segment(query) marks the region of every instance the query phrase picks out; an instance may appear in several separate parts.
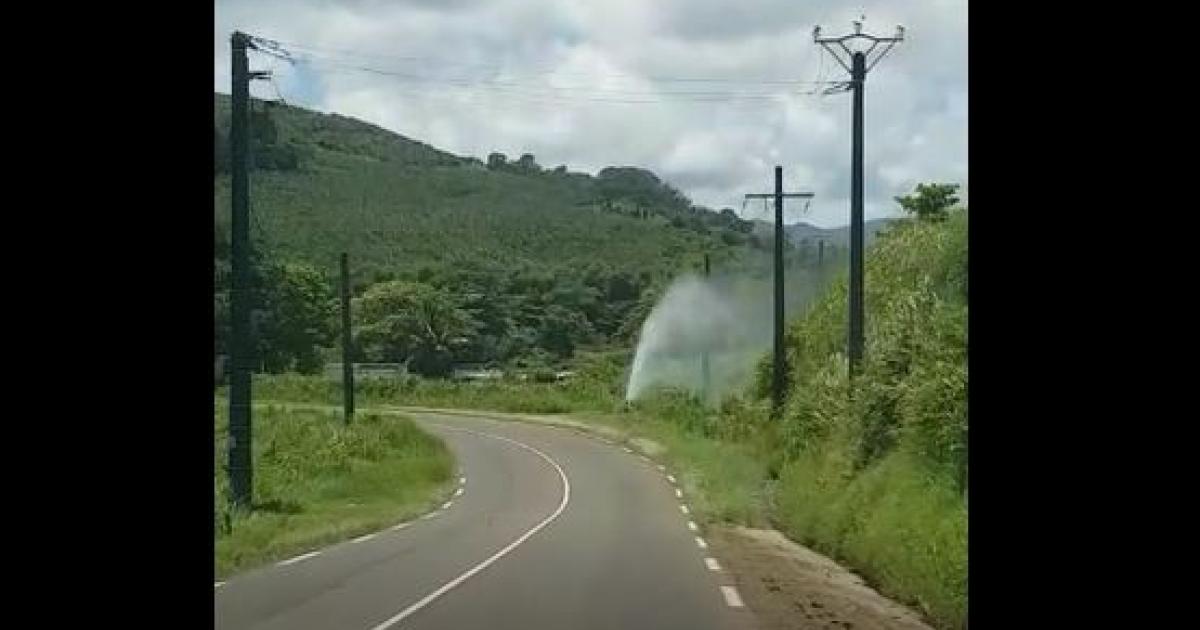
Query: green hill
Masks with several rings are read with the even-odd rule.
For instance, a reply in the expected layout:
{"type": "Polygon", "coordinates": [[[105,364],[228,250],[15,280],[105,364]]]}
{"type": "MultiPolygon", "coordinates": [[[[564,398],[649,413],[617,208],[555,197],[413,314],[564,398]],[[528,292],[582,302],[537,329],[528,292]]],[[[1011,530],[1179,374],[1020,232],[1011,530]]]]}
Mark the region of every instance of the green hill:
{"type": "MultiPolygon", "coordinates": [[[[497,153],[487,161],[453,155],[358,120],[262,101],[253,102],[254,169],[251,181],[251,209],[263,245],[284,257],[324,267],[335,265],[339,252],[350,251],[356,280],[447,264],[533,266],[544,269],[601,263],[634,272],[661,273],[704,251],[718,252],[743,243],[750,224],[732,216],[698,208],[650,172],[634,168],[607,168],[593,176],[560,168],[542,169],[531,155],[512,161],[497,153]]],[[[229,179],[227,173],[228,96],[215,94],[216,147],[215,218],[220,232],[229,222],[229,179]]]]}
{"type": "MultiPolygon", "coordinates": [[[[362,121],[256,99],[251,106],[251,228],[255,244],[260,370],[317,370],[335,339],[334,277],[340,252],[350,252],[354,294],[379,320],[355,322],[356,339],[361,332],[359,360],[418,362],[427,373],[445,374],[453,362],[499,363],[530,356],[562,361],[571,357],[578,345],[628,344],[664,283],[683,269],[695,269],[706,252],[717,266],[759,266],[769,242],[750,234],[751,225],[730,211],[714,212],[696,205],[648,170],[632,167],[608,167],[593,175],[569,171],[564,165],[545,170],[528,153],[514,160],[495,152],[484,161],[445,152],[362,121]],[[388,318],[397,311],[420,312],[438,321],[400,321],[388,318]]],[[[222,355],[226,338],[230,209],[229,144],[230,99],[224,94],[214,94],[215,352],[222,355]]]]}

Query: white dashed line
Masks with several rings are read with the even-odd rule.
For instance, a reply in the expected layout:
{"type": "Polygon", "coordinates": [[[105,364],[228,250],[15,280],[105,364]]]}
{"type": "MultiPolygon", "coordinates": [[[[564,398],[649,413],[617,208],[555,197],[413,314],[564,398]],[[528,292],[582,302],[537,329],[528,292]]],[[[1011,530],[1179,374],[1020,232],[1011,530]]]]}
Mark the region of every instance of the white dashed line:
{"type": "Polygon", "coordinates": [[[692,532],[698,531],[698,527],[697,526],[694,522],[689,520],[688,523],[688,527],[692,532]]]}
{"type": "Polygon", "coordinates": [[[407,527],[408,527],[409,523],[407,522],[403,522],[396,525],[391,528],[392,531],[398,531],[407,527]]]}
{"type": "Polygon", "coordinates": [[[665,472],[665,466],[661,464],[657,466],[658,470],[665,472]]]}
{"type": "Polygon", "coordinates": [[[462,477],[460,477],[459,482],[460,485],[465,485],[466,481],[466,477],[464,476],[462,477]]]}
{"type": "Polygon", "coordinates": [[[214,583],[214,588],[219,588],[225,584],[226,583],[222,581],[218,581],[214,583]]]}
{"type": "Polygon", "coordinates": [[[563,484],[563,492],[561,502],[555,511],[519,537],[482,562],[440,587],[412,605],[372,628],[372,630],[385,630],[405,619],[498,560],[559,517],[568,505],[570,497],[570,483],[562,467],[544,452],[521,442],[507,438],[457,427],[444,427],[510,443],[534,453],[551,465],[557,472],[563,484]]]}
{"type": "Polygon", "coordinates": [[[740,608],[743,607],[743,603],[735,587],[722,585],[721,590],[725,600],[728,606],[736,608],[740,608]]]}
{"type": "Polygon", "coordinates": [[[286,560],[282,561],[276,564],[279,566],[286,566],[318,555],[322,552],[318,551],[314,551],[286,560]]]}
{"type": "Polygon", "coordinates": [[[623,450],[627,453],[632,453],[632,450],[628,447],[623,447],[623,450]]]}
{"type": "Polygon", "coordinates": [[[356,538],[351,541],[353,543],[357,543],[364,542],[371,539],[371,538],[375,537],[376,533],[372,533],[356,538]]]}
{"type": "Polygon", "coordinates": [[[462,495],[464,491],[464,489],[460,487],[455,493],[454,496],[457,497],[462,495]]]}
{"type": "Polygon", "coordinates": [[[435,511],[424,515],[421,518],[424,520],[431,519],[437,516],[438,512],[439,511],[435,511]]]}
{"type": "Polygon", "coordinates": [[[707,549],[707,544],[703,539],[699,537],[695,537],[695,540],[698,547],[702,549],[707,549]]]}
{"type": "Polygon", "coordinates": [[[689,510],[687,506],[681,503],[680,508],[682,513],[686,515],[687,514],[689,514],[689,510]]]}
{"type": "Polygon", "coordinates": [[[715,558],[709,557],[705,557],[704,561],[708,569],[715,572],[720,572],[721,568],[719,564],[715,558]]]}
{"type": "Polygon", "coordinates": [[[449,509],[453,503],[452,499],[451,501],[448,501],[442,505],[441,509],[444,510],[449,509]]]}
{"type": "Polygon", "coordinates": [[[682,490],[677,488],[675,490],[675,494],[677,498],[682,498],[682,490]]]}
{"type": "Polygon", "coordinates": [[[675,484],[676,482],[676,478],[671,475],[667,475],[667,479],[671,482],[669,483],[675,484]]]}

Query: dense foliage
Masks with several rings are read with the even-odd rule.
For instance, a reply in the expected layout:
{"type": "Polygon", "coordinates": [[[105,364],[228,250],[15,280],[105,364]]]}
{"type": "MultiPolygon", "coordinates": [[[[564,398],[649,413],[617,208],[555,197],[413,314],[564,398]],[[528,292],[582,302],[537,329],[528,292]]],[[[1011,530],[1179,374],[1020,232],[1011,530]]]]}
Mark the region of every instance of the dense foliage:
{"type": "MultiPolygon", "coordinates": [[[[339,253],[350,252],[356,330],[359,360],[406,362],[416,373],[444,376],[454,363],[509,364],[551,364],[567,360],[582,346],[628,345],[666,282],[684,268],[696,269],[706,252],[717,266],[759,259],[753,248],[770,249],[770,240],[750,235],[753,226],[728,209],[716,213],[697,206],[652,173],[634,167],[609,167],[593,176],[559,167],[545,171],[529,153],[514,161],[494,152],[487,161],[455,156],[360,121],[256,100],[251,107],[251,215],[254,246],[256,330],[259,370],[315,372],[331,351],[338,328],[335,276],[339,253]],[[420,305],[426,315],[400,315],[388,310],[420,305]]],[[[217,354],[224,354],[228,323],[229,251],[229,97],[215,95],[215,308],[217,354]]]]}

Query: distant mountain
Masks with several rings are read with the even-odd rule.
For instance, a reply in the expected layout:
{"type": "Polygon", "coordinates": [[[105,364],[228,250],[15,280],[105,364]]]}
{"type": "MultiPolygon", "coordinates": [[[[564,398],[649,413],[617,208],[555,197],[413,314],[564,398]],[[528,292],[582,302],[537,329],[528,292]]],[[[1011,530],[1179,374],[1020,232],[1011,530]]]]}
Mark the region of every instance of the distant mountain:
{"type": "MultiPolygon", "coordinates": [[[[785,225],[785,232],[790,243],[797,246],[802,246],[806,241],[814,247],[820,241],[824,241],[827,246],[832,245],[840,249],[848,247],[850,230],[848,225],[831,228],[821,228],[805,222],[799,222],[785,225]]],[[[890,218],[879,218],[865,221],[864,226],[866,246],[870,246],[879,232],[898,219],[890,218]]],[[[755,219],[753,233],[762,237],[770,238],[773,233],[774,227],[772,223],[755,219]]]]}

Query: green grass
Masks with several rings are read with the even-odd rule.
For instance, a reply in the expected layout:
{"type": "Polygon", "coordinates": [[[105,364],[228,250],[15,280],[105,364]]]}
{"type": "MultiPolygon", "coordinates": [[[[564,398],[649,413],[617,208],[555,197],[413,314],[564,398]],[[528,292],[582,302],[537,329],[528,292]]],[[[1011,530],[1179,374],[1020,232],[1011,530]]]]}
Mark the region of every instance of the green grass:
{"type": "Polygon", "coordinates": [[[603,414],[578,413],[571,416],[587,423],[603,425],[623,431],[631,438],[649,439],[664,449],[656,458],[666,463],[674,473],[687,496],[689,504],[699,521],[709,523],[735,523],[755,527],[769,527],[769,486],[766,482],[769,464],[755,444],[714,439],[703,435],[665,415],[643,407],[636,407],[628,412],[603,414]]]}
{"type": "MultiPolygon", "coordinates": [[[[510,381],[486,382],[456,382],[425,379],[412,379],[408,382],[395,380],[364,380],[356,383],[356,403],[363,406],[393,405],[443,407],[527,413],[564,413],[573,411],[611,408],[614,399],[604,393],[576,383],[522,383],[510,381]]],[[[254,394],[256,399],[340,405],[343,397],[340,383],[321,376],[284,374],[280,375],[254,375],[254,394]]]]}
{"type": "Polygon", "coordinates": [[[215,559],[218,578],[378,529],[428,511],[451,490],[453,477],[453,457],[440,439],[421,430],[406,416],[360,413],[349,427],[343,427],[339,413],[269,407],[255,409],[253,438],[255,510],[247,515],[228,510],[228,484],[225,472],[228,432],[227,403],[218,399],[215,418],[215,559]]]}
{"type": "Polygon", "coordinates": [[[781,530],[791,538],[820,550],[854,568],[882,592],[921,609],[936,625],[947,628],[962,627],[966,614],[967,589],[966,506],[953,485],[924,469],[921,462],[901,451],[890,454],[856,476],[847,475],[846,457],[839,458],[836,454],[805,455],[785,466],[779,484],[777,518],[781,530]]]}
{"type": "MultiPolygon", "coordinates": [[[[787,339],[791,386],[780,427],[778,450],[784,454],[773,517],[779,528],[791,537],[840,560],[868,578],[883,593],[920,608],[940,628],[960,628],[965,624],[967,604],[966,504],[964,499],[967,459],[967,212],[959,209],[943,223],[900,222],[869,251],[866,268],[867,346],[862,372],[851,389],[843,354],[846,316],[846,281],[842,277],[806,315],[789,323],[787,339]]],[[[769,363],[762,362],[758,390],[763,392],[769,379],[769,363]]]]}

